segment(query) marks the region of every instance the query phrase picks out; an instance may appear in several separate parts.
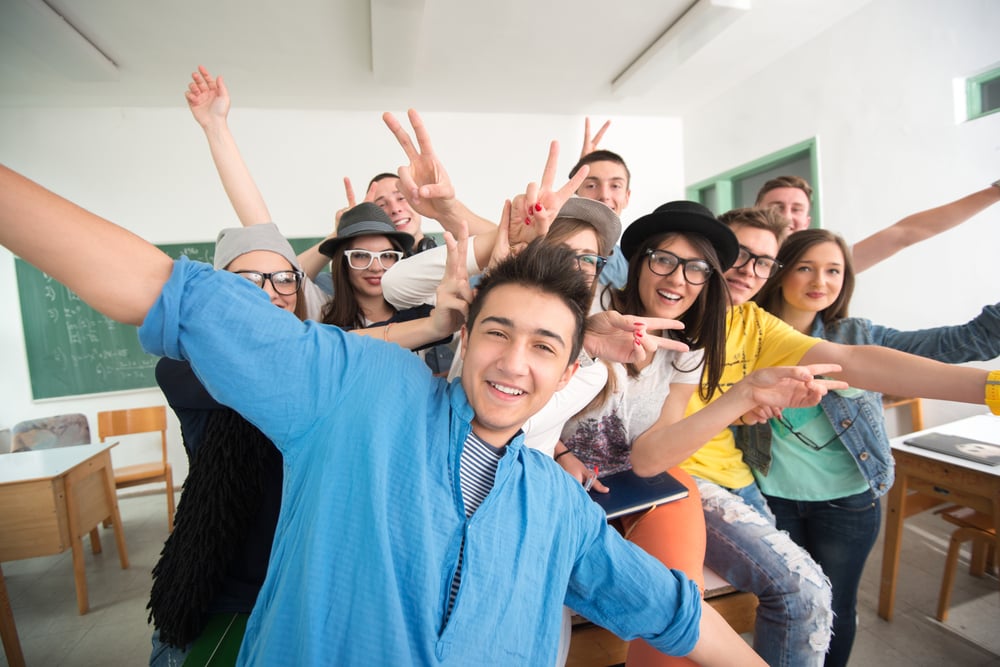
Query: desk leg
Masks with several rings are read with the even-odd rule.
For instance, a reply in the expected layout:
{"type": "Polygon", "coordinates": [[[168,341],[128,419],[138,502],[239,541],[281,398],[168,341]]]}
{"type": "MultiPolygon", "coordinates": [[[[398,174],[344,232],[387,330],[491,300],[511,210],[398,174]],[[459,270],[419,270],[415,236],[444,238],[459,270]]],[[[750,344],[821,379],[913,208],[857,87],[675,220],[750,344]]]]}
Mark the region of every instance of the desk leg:
{"type": "Polygon", "coordinates": [[[997,574],[1000,575],[1000,493],[995,493],[993,499],[993,517],[995,534],[994,545],[994,557],[993,559],[994,565],[997,569],[997,574]]]}
{"type": "Polygon", "coordinates": [[[25,667],[25,662],[19,640],[2,570],[0,566],[0,635],[7,661],[10,667],[25,667]]]}
{"type": "Polygon", "coordinates": [[[906,472],[898,469],[895,482],[888,494],[885,533],[878,610],[878,615],[888,621],[892,620],[898,568],[900,557],[907,490],[906,472]]]}
{"type": "Polygon", "coordinates": [[[76,498],[76,491],[73,476],[67,475],[65,483],[65,488],[67,507],[67,515],[77,598],[79,615],[86,614],[89,609],[88,589],[86,579],[84,550],[79,523],[79,511],[76,498]]]}
{"type": "Polygon", "coordinates": [[[104,462],[103,476],[106,496],[110,512],[110,517],[114,532],[122,569],[128,569],[129,562],[120,512],[118,502],[117,491],[115,487],[112,468],[109,454],[104,462]]]}

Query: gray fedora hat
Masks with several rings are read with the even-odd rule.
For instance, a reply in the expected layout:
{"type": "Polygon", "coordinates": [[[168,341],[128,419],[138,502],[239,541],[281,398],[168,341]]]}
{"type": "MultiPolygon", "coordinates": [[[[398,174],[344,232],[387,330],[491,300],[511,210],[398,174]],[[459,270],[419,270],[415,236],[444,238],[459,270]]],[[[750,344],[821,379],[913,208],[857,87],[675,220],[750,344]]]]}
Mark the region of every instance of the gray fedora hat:
{"type": "Polygon", "coordinates": [[[329,257],[333,257],[339,247],[352,238],[369,235],[379,235],[388,237],[396,241],[403,249],[404,253],[410,254],[414,243],[414,237],[408,233],[397,231],[388,215],[376,204],[368,202],[363,202],[345,212],[342,216],[337,228],[337,236],[323,242],[319,248],[319,252],[329,257]]]}
{"type": "Polygon", "coordinates": [[[618,215],[608,206],[598,201],[580,197],[570,197],[559,211],[553,222],[562,218],[569,218],[579,220],[593,227],[601,240],[607,254],[611,253],[621,234],[622,228],[618,215]]]}

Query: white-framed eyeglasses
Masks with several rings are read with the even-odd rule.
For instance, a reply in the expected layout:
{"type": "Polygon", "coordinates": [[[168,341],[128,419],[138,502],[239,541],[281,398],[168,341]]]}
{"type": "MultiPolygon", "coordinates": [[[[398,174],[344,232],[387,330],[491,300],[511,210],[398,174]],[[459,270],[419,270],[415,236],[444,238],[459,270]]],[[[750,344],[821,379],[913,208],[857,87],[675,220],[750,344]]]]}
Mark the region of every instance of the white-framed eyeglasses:
{"type": "Polygon", "coordinates": [[[377,259],[381,267],[386,270],[390,268],[396,263],[403,258],[403,253],[399,251],[388,251],[372,252],[367,250],[357,249],[345,250],[344,253],[349,268],[356,270],[365,270],[371,267],[372,263],[377,259]]]}

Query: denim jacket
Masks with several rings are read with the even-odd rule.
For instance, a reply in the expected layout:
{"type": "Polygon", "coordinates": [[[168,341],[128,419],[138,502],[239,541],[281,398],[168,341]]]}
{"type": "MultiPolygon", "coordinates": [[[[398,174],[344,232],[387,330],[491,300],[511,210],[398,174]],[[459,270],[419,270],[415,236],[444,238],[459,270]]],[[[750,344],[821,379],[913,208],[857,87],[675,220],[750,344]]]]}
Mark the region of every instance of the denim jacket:
{"type": "MultiPolygon", "coordinates": [[[[820,317],[815,318],[810,335],[837,343],[857,345],[879,345],[949,363],[990,360],[1000,355],[1000,303],[985,307],[980,315],[964,325],[941,327],[905,332],[873,324],[870,320],[859,318],[844,318],[824,326],[820,317]]],[[[842,432],[840,440],[851,454],[876,497],[888,492],[894,479],[893,462],[885,426],[881,394],[874,392],[832,391],[823,398],[820,405],[837,432],[842,432]]],[[[750,426],[734,427],[734,436],[747,464],[766,475],[770,467],[771,428],[767,423],[750,426]]]]}

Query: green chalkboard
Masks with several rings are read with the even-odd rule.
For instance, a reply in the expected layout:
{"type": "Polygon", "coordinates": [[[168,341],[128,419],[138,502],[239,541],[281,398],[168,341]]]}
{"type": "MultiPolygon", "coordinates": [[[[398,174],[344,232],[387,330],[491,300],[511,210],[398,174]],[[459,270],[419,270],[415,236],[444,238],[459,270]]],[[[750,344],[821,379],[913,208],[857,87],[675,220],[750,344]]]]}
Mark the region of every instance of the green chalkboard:
{"type": "MultiPolygon", "coordinates": [[[[141,351],[135,327],[112,321],[86,305],[74,292],[17,257],[15,263],[28,365],[34,400],[40,399],[155,387],[154,368],[158,358],[141,351]]],[[[194,260],[211,263],[214,255],[214,242],[160,245],[161,249],[174,259],[185,255],[194,260]]],[[[289,239],[297,253],[319,242],[319,238],[289,239]]]]}

